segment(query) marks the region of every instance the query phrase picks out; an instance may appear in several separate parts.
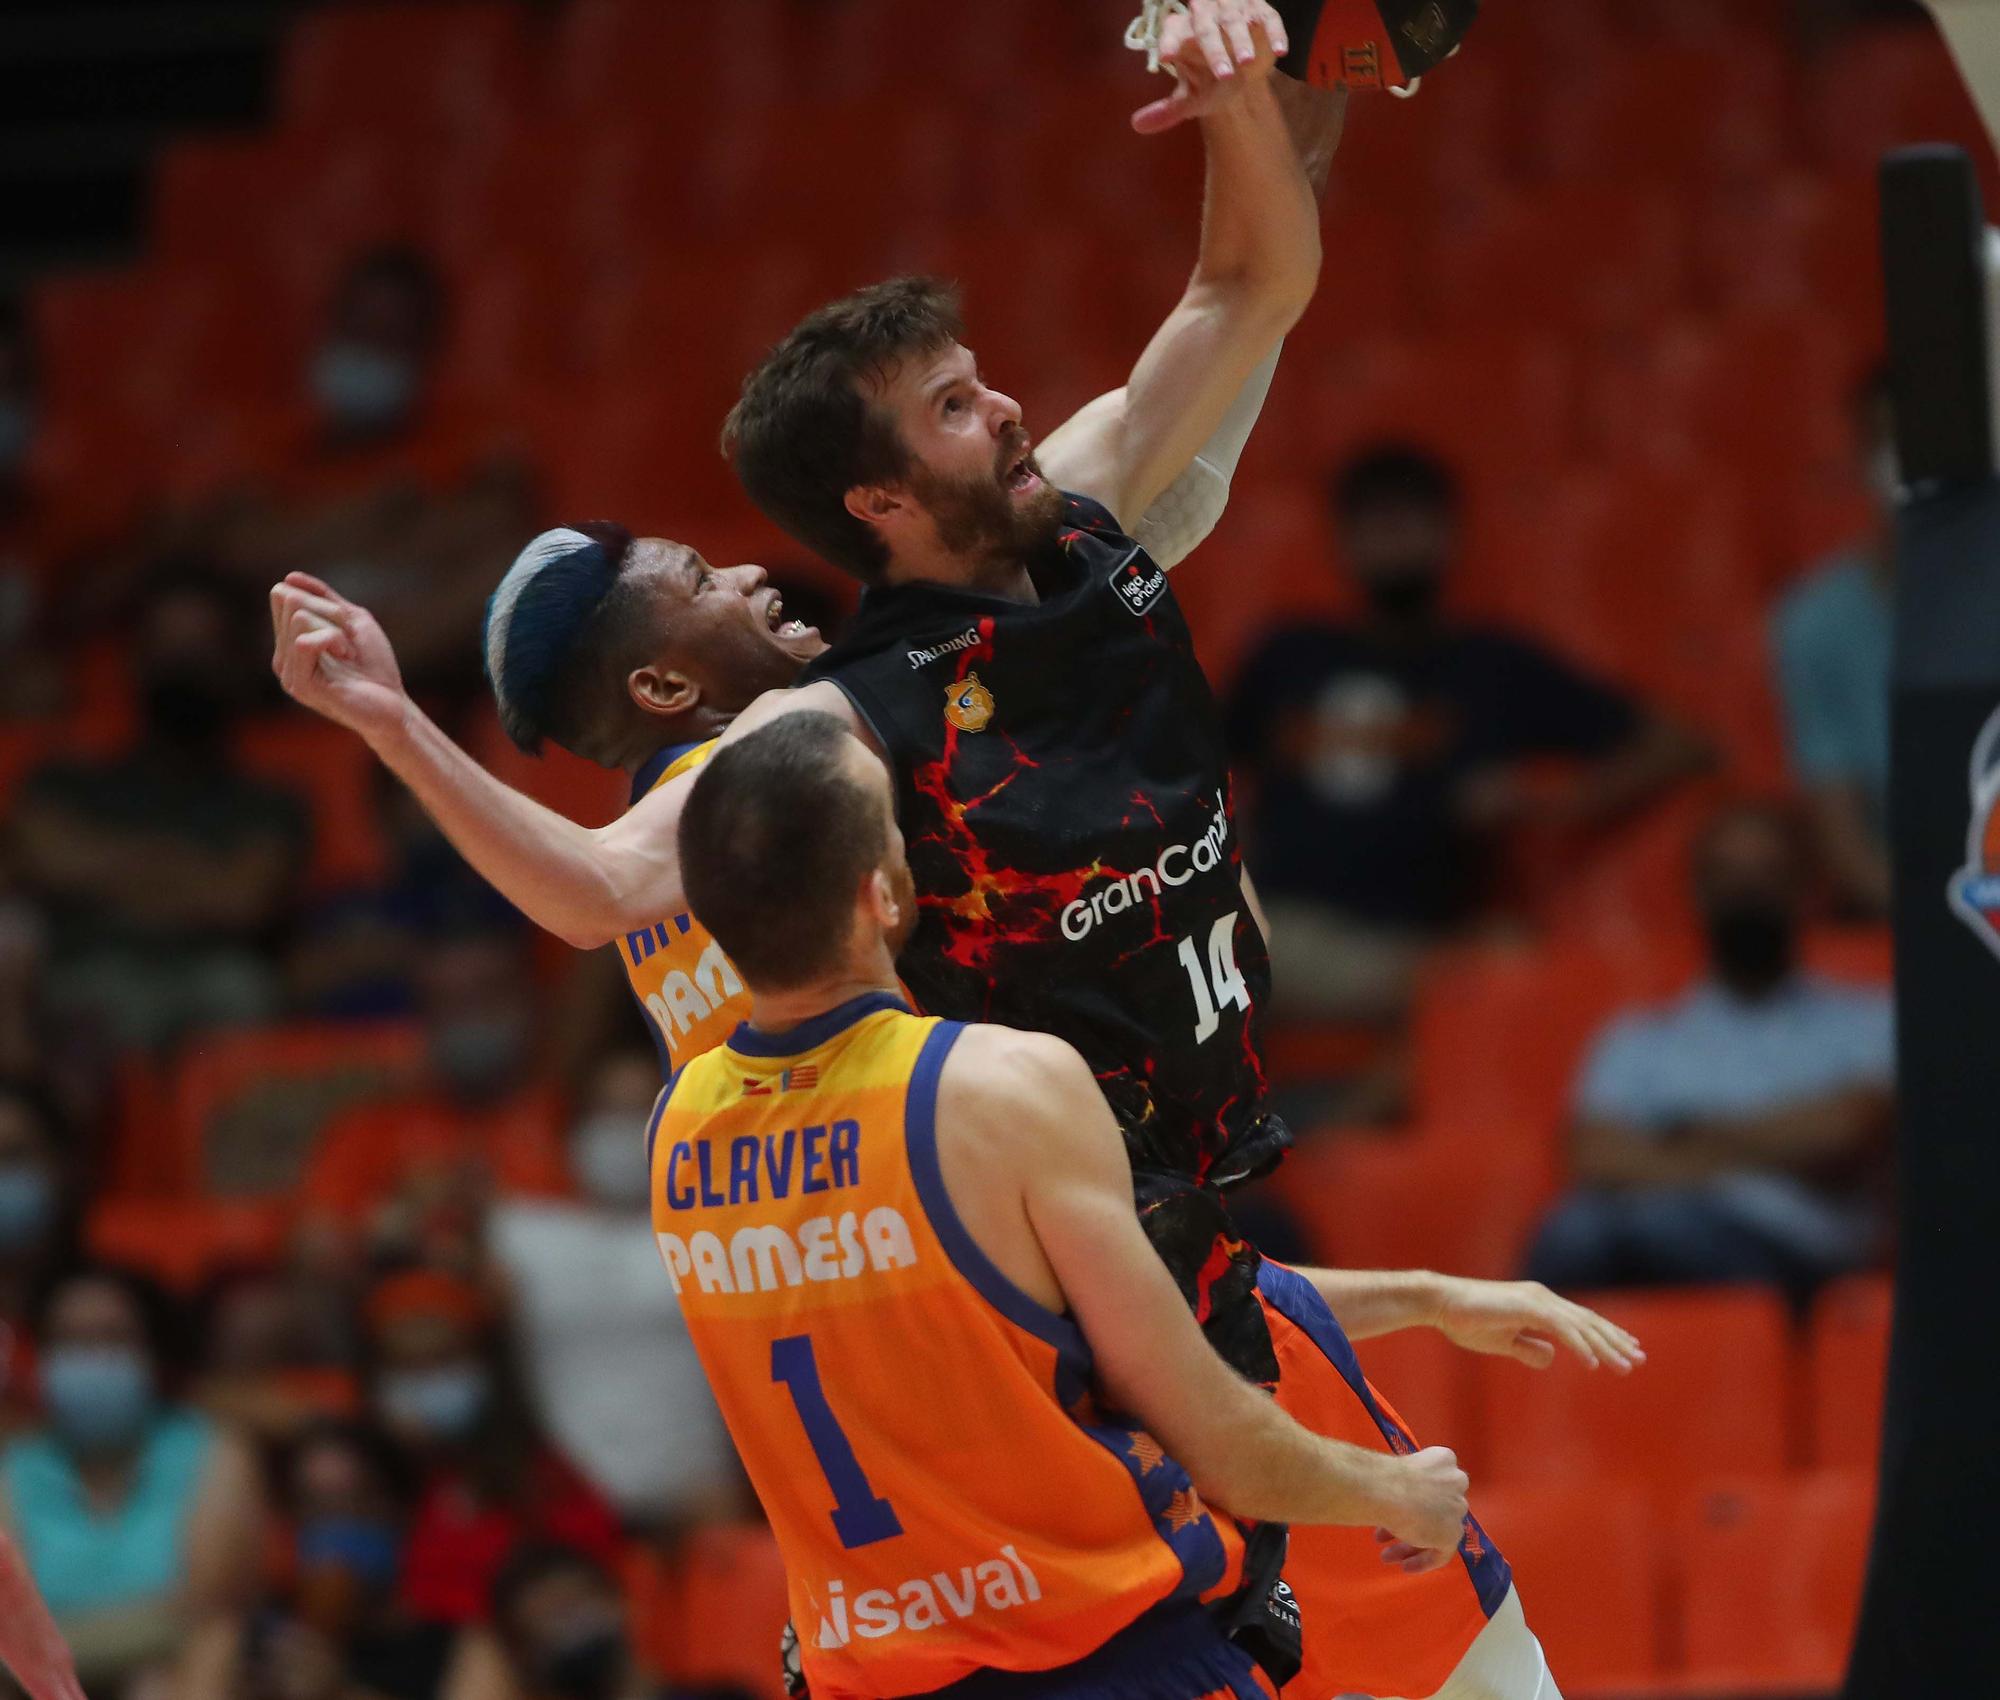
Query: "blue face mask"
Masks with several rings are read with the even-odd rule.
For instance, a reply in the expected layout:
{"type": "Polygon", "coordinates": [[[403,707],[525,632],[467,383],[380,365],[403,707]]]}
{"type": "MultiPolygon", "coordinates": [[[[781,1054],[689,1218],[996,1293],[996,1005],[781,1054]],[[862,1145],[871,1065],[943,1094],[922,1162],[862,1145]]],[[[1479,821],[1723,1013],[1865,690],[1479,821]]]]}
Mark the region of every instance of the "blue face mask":
{"type": "Polygon", "coordinates": [[[294,1547],[299,1571],[342,1570],[371,1590],[385,1591],[394,1586],[400,1572],[400,1541],[396,1530],[379,1522],[358,1517],[328,1516],[301,1523],[294,1547]]]}
{"type": "Polygon", "coordinates": [[[487,1408],[489,1385],[486,1370],[476,1363],[441,1365],[430,1369],[389,1372],[382,1377],[377,1394],[383,1413],[392,1424],[441,1440],[461,1440],[474,1429],[487,1408]]]}
{"type": "Polygon", "coordinates": [[[55,1215],[56,1190],[52,1179],[45,1169],[33,1166],[16,1164],[0,1168],[0,1253],[12,1252],[32,1245],[40,1239],[55,1215]]]}
{"type": "Polygon", "coordinates": [[[362,343],[336,341],[326,345],[315,358],[309,378],[315,401],[339,424],[359,429],[379,429],[396,424],[409,414],[416,398],[417,376],[408,361],[362,343]]]}
{"type": "Polygon", "coordinates": [[[71,1345],[55,1347],[45,1354],[40,1365],[41,1391],[51,1422],[60,1437],[79,1450],[98,1450],[128,1445],[140,1437],[153,1413],[155,1393],[151,1370],[142,1355],[127,1347],[71,1345]]]}

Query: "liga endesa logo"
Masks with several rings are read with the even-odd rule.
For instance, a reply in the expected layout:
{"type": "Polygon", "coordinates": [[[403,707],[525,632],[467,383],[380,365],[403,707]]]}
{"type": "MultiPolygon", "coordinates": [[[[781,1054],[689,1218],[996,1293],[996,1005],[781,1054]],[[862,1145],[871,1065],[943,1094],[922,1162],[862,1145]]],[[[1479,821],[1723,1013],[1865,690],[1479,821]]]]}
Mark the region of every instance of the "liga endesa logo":
{"type": "Polygon", "coordinates": [[[1971,809],[1965,865],[1950,879],[1947,897],[1953,910],[1994,954],[2000,957],[2000,708],[1995,709],[1975,741],[1970,766],[1971,809]]]}

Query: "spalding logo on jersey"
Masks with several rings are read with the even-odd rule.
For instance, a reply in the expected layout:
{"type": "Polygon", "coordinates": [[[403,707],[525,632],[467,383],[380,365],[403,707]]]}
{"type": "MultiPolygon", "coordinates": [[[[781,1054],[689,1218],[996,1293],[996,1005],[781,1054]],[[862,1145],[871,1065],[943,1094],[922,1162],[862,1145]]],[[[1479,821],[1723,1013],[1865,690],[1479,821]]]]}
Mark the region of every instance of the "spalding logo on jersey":
{"type": "Polygon", "coordinates": [[[1965,866],[1952,877],[1947,891],[1952,909],[1990,949],[2000,956],[2000,709],[1993,711],[1974,744],[1970,769],[1971,812],[1965,866]]]}
{"type": "Polygon", "coordinates": [[[974,671],[962,681],[954,682],[946,688],[945,716],[950,725],[963,732],[976,733],[983,731],[993,718],[996,706],[994,697],[974,671]]]}

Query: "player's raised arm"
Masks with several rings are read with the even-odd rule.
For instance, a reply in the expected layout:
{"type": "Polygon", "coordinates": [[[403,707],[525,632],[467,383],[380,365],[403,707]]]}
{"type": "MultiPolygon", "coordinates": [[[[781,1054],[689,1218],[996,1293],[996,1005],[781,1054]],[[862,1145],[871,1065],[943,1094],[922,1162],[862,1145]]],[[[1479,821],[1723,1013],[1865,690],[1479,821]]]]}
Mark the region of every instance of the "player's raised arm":
{"type": "MultiPolygon", "coordinates": [[[[273,667],[289,696],[358,734],[407,788],[465,860],[533,921],[578,948],[593,948],[685,908],[675,831],[692,775],[662,785],[604,828],[586,828],[504,784],[451,739],[407,694],[389,641],[372,615],[308,574],[292,574],[271,592],[275,644],[273,667]]],[[[770,694],[740,716],[731,737],[793,708],[816,708],[859,724],[850,703],[834,686],[770,694]]]]}
{"type": "MultiPolygon", "coordinates": [[[[1317,284],[1321,255],[1316,204],[1272,70],[1286,45],[1283,21],[1266,0],[1195,0],[1189,14],[1169,20],[1162,50],[1180,77],[1176,94],[1139,114],[1134,124],[1159,129],[1192,117],[1202,123],[1209,161],[1202,238],[1194,272],[1182,299],[1142,355],[1124,390],[1093,404],[1045,440],[1037,455],[1052,482],[1097,499],[1125,524],[1137,524],[1245,403],[1253,423],[1269,376],[1253,381],[1308,303],[1317,284]]],[[[1325,125],[1338,137],[1338,99],[1313,90],[1325,125]]]]}
{"type": "MultiPolygon", "coordinates": [[[[940,1081],[939,1127],[973,1148],[968,1178],[977,1180],[980,1157],[1006,1164],[1031,1232],[1064,1300],[1092,1348],[1102,1387],[1114,1404],[1136,1416],[1186,1470],[1200,1493],[1239,1515],[1259,1519],[1382,1527],[1433,1562],[1455,1549],[1466,1513],[1466,1477],[1442,1448],[1402,1458],[1315,1436],[1286,1415],[1263,1391],[1235,1374],[1211,1348],[1133,1213],[1131,1171],[1116,1124],[1088,1067],[1073,1049],[1052,1037],[972,1027],[954,1048],[940,1081]]],[[[954,1181],[952,1147],[940,1140],[947,1184],[954,1181]]]]}

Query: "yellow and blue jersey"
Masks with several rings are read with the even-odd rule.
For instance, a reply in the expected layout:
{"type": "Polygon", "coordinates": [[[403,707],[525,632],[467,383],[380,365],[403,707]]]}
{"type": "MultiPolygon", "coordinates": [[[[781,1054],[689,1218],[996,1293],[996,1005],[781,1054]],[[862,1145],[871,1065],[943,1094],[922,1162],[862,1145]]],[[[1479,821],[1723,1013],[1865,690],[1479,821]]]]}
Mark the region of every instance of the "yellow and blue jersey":
{"type": "MultiPolygon", "coordinates": [[[[735,969],[714,939],[686,912],[626,935],[617,945],[622,966],[659,1049],[663,1074],[669,1078],[688,1061],[721,1044],[750,1014],[750,997],[735,969]]],[[[662,750],[635,777],[631,801],[634,805],[656,788],[705,764],[715,750],[716,740],[662,750]]]]}
{"type": "Polygon", "coordinates": [[[1167,1615],[1234,1587],[1242,1570],[1242,1537],[1227,1517],[1210,1513],[1180,1466],[1144,1431],[1101,1414],[1090,1399],[1090,1352],[1075,1324],[1022,1293],[986,1257],[960,1221],[941,1178],[934,1118],[939,1078],[961,1026],[913,1015],[895,995],[876,992],[775,1036],[749,1027],[683,1068],[657,1108],[650,1139],[654,1229],[687,1326],[785,1557],[806,1674],[819,1700],[922,1694],[982,1670],[1040,1672],[1075,1663],[1162,1609],[1167,1615]]]}

